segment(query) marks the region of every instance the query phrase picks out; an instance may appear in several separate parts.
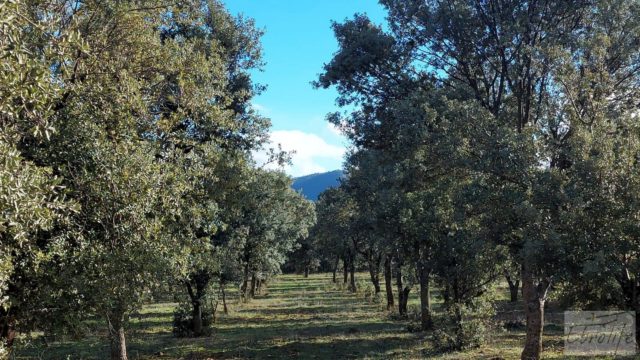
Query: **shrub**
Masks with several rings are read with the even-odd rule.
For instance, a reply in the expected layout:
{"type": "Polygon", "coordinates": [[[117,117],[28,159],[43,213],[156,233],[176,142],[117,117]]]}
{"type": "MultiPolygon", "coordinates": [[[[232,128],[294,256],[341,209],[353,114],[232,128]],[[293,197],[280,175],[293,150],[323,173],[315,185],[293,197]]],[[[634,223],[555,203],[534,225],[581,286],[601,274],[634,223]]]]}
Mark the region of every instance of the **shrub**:
{"type": "Polygon", "coordinates": [[[479,347],[486,341],[486,337],[489,332],[490,322],[495,312],[490,302],[478,300],[477,298],[472,304],[452,304],[436,325],[437,330],[433,333],[433,341],[436,348],[441,351],[453,351],[462,350],[479,347]]]}
{"type": "MultiPolygon", "coordinates": [[[[173,332],[174,336],[182,338],[185,337],[194,337],[195,335],[192,330],[192,324],[193,318],[191,306],[188,304],[183,303],[178,306],[174,313],[173,324],[173,332]]],[[[211,326],[213,322],[213,316],[211,310],[206,306],[202,308],[203,322],[203,333],[201,335],[207,336],[211,334],[211,326]]]]}

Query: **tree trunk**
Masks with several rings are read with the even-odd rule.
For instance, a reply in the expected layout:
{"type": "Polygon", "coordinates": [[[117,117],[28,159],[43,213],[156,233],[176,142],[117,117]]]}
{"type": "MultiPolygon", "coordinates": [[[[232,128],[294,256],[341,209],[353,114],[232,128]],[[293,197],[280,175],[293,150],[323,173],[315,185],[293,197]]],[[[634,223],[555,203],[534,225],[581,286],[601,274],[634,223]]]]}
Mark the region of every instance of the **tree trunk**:
{"type": "Polygon", "coordinates": [[[450,283],[449,279],[448,278],[444,286],[443,293],[443,300],[445,307],[451,306],[450,305],[451,297],[450,292],[451,294],[450,283]]]}
{"type": "Polygon", "coordinates": [[[338,268],[339,262],[339,258],[340,257],[336,256],[335,265],[333,267],[333,271],[332,282],[335,283],[336,283],[337,268],[338,268]]]}
{"type": "Polygon", "coordinates": [[[356,292],[357,290],[356,284],[355,281],[355,259],[354,255],[350,255],[350,291],[352,292],[356,292]]]}
{"type": "Polygon", "coordinates": [[[223,283],[221,282],[220,281],[220,286],[222,298],[223,306],[223,310],[225,314],[228,314],[228,310],[226,300],[226,295],[223,283]]]}
{"type": "Polygon", "coordinates": [[[541,358],[542,350],[542,339],[544,323],[544,307],[546,299],[546,294],[548,290],[550,283],[546,281],[542,281],[537,285],[532,273],[528,269],[526,265],[523,265],[521,274],[522,278],[522,284],[524,309],[526,320],[526,329],[525,344],[521,356],[521,360],[536,360],[541,358]]]}
{"type": "Polygon", "coordinates": [[[109,330],[110,348],[110,360],[128,360],[127,354],[124,325],[124,314],[121,312],[117,312],[112,314],[107,318],[109,330]]]}
{"type": "Polygon", "coordinates": [[[200,300],[195,300],[193,303],[192,324],[192,328],[194,335],[195,336],[199,336],[202,334],[203,330],[202,312],[202,308],[200,300]]]}
{"type": "MultiPolygon", "coordinates": [[[[636,315],[636,319],[640,319],[640,307],[639,290],[640,284],[635,276],[632,276],[630,270],[626,268],[622,270],[622,275],[616,278],[621,288],[627,308],[633,310],[636,315]]],[[[636,344],[640,344],[640,321],[635,321],[636,331],[636,344]]]]}
{"type": "Polygon", "coordinates": [[[402,300],[400,306],[402,310],[402,315],[407,315],[408,313],[408,305],[409,295],[411,288],[409,287],[404,287],[403,291],[402,292],[402,300]]]}
{"type": "Polygon", "coordinates": [[[512,285],[508,286],[510,287],[510,302],[515,303],[518,301],[519,285],[519,280],[518,280],[513,283],[513,287],[512,285]]]}
{"type": "Polygon", "coordinates": [[[638,283],[635,277],[634,276],[634,280],[633,285],[634,283],[633,292],[633,301],[634,305],[633,307],[636,321],[635,322],[635,331],[636,343],[636,347],[639,346],[640,342],[640,321],[636,320],[640,318],[640,303],[638,300],[638,283]]]}
{"type": "Polygon", "coordinates": [[[305,266],[304,271],[304,277],[307,278],[309,277],[309,266],[305,266]]]}
{"type": "Polygon", "coordinates": [[[211,305],[212,319],[212,323],[216,323],[217,321],[217,317],[216,319],[217,313],[217,311],[219,303],[218,301],[213,302],[212,300],[211,305]]]}
{"type": "Polygon", "coordinates": [[[520,282],[520,280],[518,279],[513,280],[509,273],[505,270],[505,277],[508,283],[510,294],[510,302],[514,303],[518,301],[518,294],[520,282]]]}
{"type": "Polygon", "coordinates": [[[248,297],[248,283],[249,271],[249,267],[248,263],[246,263],[244,268],[243,277],[243,281],[240,290],[240,294],[242,297],[244,301],[246,301],[248,297]]]}
{"type": "Polygon", "coordinates": [[[10,314],[10,310],[6,311],[4,308],[0,307],[0,340],[7,348],[10,353],[18,332],[15,330],[16,321],[15,317],[10,314]]]}
{"type": "Polygon", "coordinates": [[[346,255],[343,259],[343,284],[347,284],[348,282],[348,268],[349,270],[348,263],[346,255]]]}
{"type": "Polygon", "coordinates": [[[462,315],[460,306],[455,306],[454,308],[454,312],[456,332],[455,348],[459,350],[463,349],[464,334],[463,323],[463,317],[462,315]]]}
{"type": "Polygon", "coordinates": [[[255,297],[256,281],[256,275],[254,272],[251,277],[250,291],[249,296],[250,298],[254,298],[255,297]]]}
{"type": "Polygon", "coordinates": [[[421,311],[421,326],[422,330],[429,330],[433,328],[433,324],[431,311],[430,292],[430,272],[427,266],[422,262],[419,266],[420,295],[421,311]]]}
{"type": "Polygon", "coordinates": [[[192,306],[192,324],[191,329],[194,336],[201,336],[203,333],[203,318],[202,320],[203,312],[203,301],[206,295],[206,290],[210,280],[210,276],[205,272],[198,272],[191,275],[189,280],[185,282],[192,306]]]}
{"type": "Polygon", "coordinates": [[[384,268],[385,288],[387,296],[387,310],[393,309],[394,304],[394,298],[392,286],[392,281],[391,260],[391,256],[388,255],[385,257],[384,268]]]}
{"type": "Polygon", "coordinates": [[[375,295],[378,295],[381,291],[379,275],[379,269],[381,258],[379,255],[377,258],[372,257],[374,256],[369,256],[368,264],[369,266],[369,270],[371,281],[374,287],[375,293],[375,295]]]}
{"type": "Polygon", "coordinates": [[[400,264],[398,264],[396,274],[396,282],[398,293],[398,311],[401,316],[407,315],[407,299],[405,299],[405,296],[408,297],[409,289],[403,288],[402,275],[400,264]]]}

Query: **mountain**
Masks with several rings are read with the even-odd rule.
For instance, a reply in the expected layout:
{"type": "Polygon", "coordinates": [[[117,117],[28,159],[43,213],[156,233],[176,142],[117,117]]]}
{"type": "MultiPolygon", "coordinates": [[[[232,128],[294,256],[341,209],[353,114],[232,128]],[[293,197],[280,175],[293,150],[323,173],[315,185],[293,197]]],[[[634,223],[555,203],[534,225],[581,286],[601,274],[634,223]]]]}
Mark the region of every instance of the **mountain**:
{"type": "Polygon", "coordinates": [[[301,192],[308,200],[316,201],[321,192],[331,187],[337,187],[339,184],[339,180],[343,175],[342,170],[335,170],[330,172],[312,174],[296,178],[294,180],[292,187],[296,190],[301,192]]]}

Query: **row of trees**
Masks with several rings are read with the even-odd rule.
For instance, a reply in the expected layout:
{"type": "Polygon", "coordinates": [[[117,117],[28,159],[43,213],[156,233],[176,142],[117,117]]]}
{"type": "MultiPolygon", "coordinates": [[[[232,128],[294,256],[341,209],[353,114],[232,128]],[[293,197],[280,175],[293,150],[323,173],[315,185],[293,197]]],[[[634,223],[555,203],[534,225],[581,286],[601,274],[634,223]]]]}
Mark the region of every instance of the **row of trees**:
{"type": "Polygon", "coordinates": [[[337,102],[349,109],[328,118],[350,138],[353,147],[346,164],[346,179],[339,188],[324,192],[317,205],[318,220],[313,245],[331,261],[341,257],[345,271],[351,270],[351,289],[356,256],[367,264],[376,293],[380,291],[379,272],[382,264],[389,308],[394,304],[391,275],[395,274],[400,313],[406,313],[406,303],[413,284],[419,285],[422,329],[434,329],[430,291],[434,282],[443,292],[450,328],[451,347],[458,348],[473,345],[471,333],[481,325],[473,322],[485,308],[483,300],[496,280],[506,274],[515,299],[520,282],[527,332],[521,359],[541,358],[545,303],[553,290],[570,307],[617,308],[640,312],[638,286],[640,243],[639,239],[640,97],[640,2],[613,0],[569,1],[380,0],[389,13],[385,29],[374,24],[363,14],[333,26],[340,47],[315,84],[319,87],[336,87],[340,95],[337,102]]]}
{"type": "MultiPolygon", "coordinates": [[[[231,16],[218,1],[189,1],[17,0],[0,3],[0,284],[0,357],[8,354],[18,333],[38,329],[50,334],[71,330],[89,316],[103,318],[108,325],[112,359],[127,359],[125,333],[128,316],[150,299],[155,288],[171,288],[184,295],[190,334],[204,334],[203,320],[208,297],[230,283],[240,284],[245,298],[252,296],[262,279],[277,272],[285,257],[316,220],[312,204],[290,189],[290,179],[282,173],[256,168],[250,153],[266,144],[269,122],[250,107],[250,100],[264,88],[251,82],[250,71],[261,68],[260,32],[250,19],[231,16]]],[[[272,150],[272,161],[286,161],[286,155],[272,150]]]]}

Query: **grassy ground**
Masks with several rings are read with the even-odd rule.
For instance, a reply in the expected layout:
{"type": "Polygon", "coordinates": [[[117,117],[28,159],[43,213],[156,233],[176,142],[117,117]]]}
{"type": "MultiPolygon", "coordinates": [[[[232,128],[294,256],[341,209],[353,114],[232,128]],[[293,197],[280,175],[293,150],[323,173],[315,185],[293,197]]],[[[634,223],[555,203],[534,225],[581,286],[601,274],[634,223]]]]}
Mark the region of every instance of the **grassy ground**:
{"type": "MultiPolygon", "coordinates": [[[[487,345],[471,351],[445,354],[435,352],[430,341],[430,334],[407,332],[407,320],[396,320],[378,303],[369,297],[366,290],[356,294],[350,294],[331,284],[329,275],[319,274],[306,278],[294,275],[283,275],[271,284],[266,292],[248,304],[232,304],[230,313],[219,317],[212,337],[192,339],[176,339],[171,334],[172,314],[176,304],[166,303],[148,305],[133,319],[127,336],[130,359],[246,359],[250,358],[273,359],[297,358],[310,359],[377,359],[400,358],[404,359],[425,358],[460,359],[510,359],[518,357],[524,336],[522,329],[508,331],[498,326],[491,331],[487,345]]],[[[22,339],[16,359],[102,359],[107,357],[108,350],[101,324],[87,327],[87,336],[81,339],[51,342],[46,346],[42,338],[22,339]]],[[[562,327],[553,323],[557,317],[552,314],[546,327],[545,346],[545,358],[562,358],[562,327]]],[[[498,302],[501,318],[518,317],[517,309],[505,301],[498,302]]],[[[410,307],[418,307],[414,292],[410,307]]]]}

